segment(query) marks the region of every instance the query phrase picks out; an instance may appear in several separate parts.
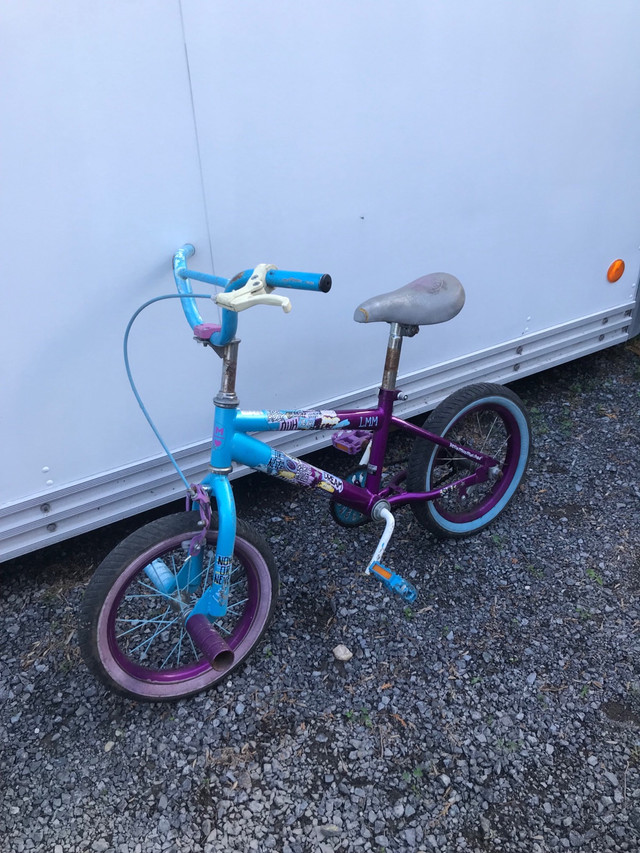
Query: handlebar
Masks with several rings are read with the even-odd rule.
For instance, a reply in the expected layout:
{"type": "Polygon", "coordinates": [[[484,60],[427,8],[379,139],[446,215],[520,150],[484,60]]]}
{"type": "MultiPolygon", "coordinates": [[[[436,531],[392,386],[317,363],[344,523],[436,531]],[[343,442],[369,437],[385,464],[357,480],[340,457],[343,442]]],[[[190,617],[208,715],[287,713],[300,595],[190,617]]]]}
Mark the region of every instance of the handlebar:
{"type": "Polygon", "coordinates": [[[286,313],[292,309],[288,298],[270,294],[275,287],[323,292],[328,292],[332,284],[331,277],[327,274],[281,271],[271,266],[261,264],[253,270],[247,270],[230,279],[190,270],[187,265],[188,259],[194,255],[196,249],[190,244],[184,244],[173,257],[174,278],[179,293],[186,297],[180,300],[187,320],[199,339],[207,341],[215,346],[224,346],[234,338],[237,330],[237,312],[257,304],[267,304],[280,305],[286,313]],[[224,295],[218,294],[214,298],[221,308],[222,322],[220,327],[204,323],[192,294],[190,280],[196,280],[224,288],[224,295]]]}

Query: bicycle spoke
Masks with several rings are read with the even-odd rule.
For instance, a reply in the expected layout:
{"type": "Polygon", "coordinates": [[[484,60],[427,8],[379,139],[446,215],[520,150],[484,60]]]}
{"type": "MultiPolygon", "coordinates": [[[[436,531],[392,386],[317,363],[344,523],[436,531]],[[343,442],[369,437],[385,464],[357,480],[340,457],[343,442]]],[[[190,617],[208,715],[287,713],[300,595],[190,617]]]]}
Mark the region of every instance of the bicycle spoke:
{"type": "Polygon", "coordinates": [[[200,658],[201,654],[196,648],[192,638],[191,639],[191,635],[187,632],[182,632],[185,633],[188,639],[192,649],[195,660],[200,658]]]}
{"type": "Polygon", "coordinates": [[[246,604],[248,597],[247,597],[239,601],[235,602],[227,608],[227,613],[231,613],[236,615],[236,609],[242,605],[246,604]]]}
{"type": "Polygon", "coordinates": [[[160,669],[163,669],[168,663],[177,648],[177,658],[176,665],[179,666],[180,662],[181,647],[182,641],[183,632],[182,631],[177,641],[174,645],[160,666],[160,669]]]}
{"type": "Polygon", "coordinates": [[[209,550],[208,553],[208,559],[205,577],[202,583],[203,589],[206,589],[209,583],[209,577],[211,570],[212,562],[215,556],[213,551],[209,550]]]}
{"type": "Polygon", "coordinates": [[[161,598],[166,600],[170,597],[167,594],[156,591],[155,593],[129,594],[125,596],[124,601],[127,601],[135,599],[142,599],[161,598]]]}
{"type": "MultiPolygon", "coordinates": [[[[179,592],[180,590],[178,579],[178,575],[175,564],[175,555],[171,553],[171,569],[175,582],[175,590],[179,592]]],[[[190,554],[185,561],[184,566],[190,560],[190,554]]]]}
{"type": "Polygon", "coordinates": [[[146,589],[148,589],[154,594],[158,594],[162,595],[155,586],[152,586],[146,583],[140,578],[138,578],[137,583],[141,586],[146,589]]]}
{"type": "MultiPolygon", "coordinates": [[[[152,623],[156,624],[160,624],[162,620],[162,616],[168,614],[168,609],[165,613],[160,616],[147,618],[139,618],[116,617],[116,623],[130,623],[138,625],[141,624],[148,624],[152,623]]],[[[172,621],[170,620],[163,620],[166,621],[172,621]]]]}
{"type": "Polygon", "coordinates": [[[484,453],[488,442],[490,438],[494,428],[499,419],[497,415],[496,415],[486,436],[483,443],[481,448],[479,448],[480,452],[484,453]]]}
{"type": "Polygon", "coordinates": [[[161,634],[178,621],[182,617],[178,616],[167,624],[162,626],[146,640],[142,641],[139,645],[134,648],[129,650],[129,654],[133,654],[138,651],[141,647],[147,645],[143,653],[146,654],[152,642],[161,634]]]}
{"type": "MultiPolygon", "coordinates": [[[[147,619],[127,619],[118,617],[115,622],[136,622],[133,627],[117,635],[117,639],[122,638],[132,633],[142,627],[152,624],[154,625],[167,626],[171,625],[176,620],[164,620],[163,617],[167,615],[169,611],[169,607],[164,614],[155,618],[147,619]]],[[[160,630],[164,630],[163,626],[160,630]]]]}

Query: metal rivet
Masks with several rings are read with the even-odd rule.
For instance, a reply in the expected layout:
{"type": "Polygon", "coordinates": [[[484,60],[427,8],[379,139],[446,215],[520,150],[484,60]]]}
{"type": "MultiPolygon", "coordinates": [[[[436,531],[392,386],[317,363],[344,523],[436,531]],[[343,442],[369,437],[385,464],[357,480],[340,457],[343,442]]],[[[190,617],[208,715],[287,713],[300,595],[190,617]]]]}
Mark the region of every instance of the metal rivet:
{"type": "Polygon", "coordinates": [[[57,524],[55,523],[49,523],[46,528],[48,532],[55,532],[57,529],[57,524]]]}
{"type": "Polygon", "coordinates": [[[605,338],[605,335],[603,334],[601,334],[598,339],[601,343],[605,338]]]}
{"type": "Polygon", "coordinates": [[[520,365],[521,364],[518,363],[514,364],[513,369],[514,371],[518,371],[520,369],[520,365]]]}
{"type": "Polygon", "coordinates": [[[40,511],[45,514],[49,513],[51,509],[51,507],[49,503],[43,503],[40,507],[40,511]]]}
{"type": "Polygon", "coordinates": [[[516,350],[516,354],[521,355],[523,352],[523,346],[518,346],[516,350]]]}
{"type": "Polygon", "coordinates": [[[602,325],[606,325],[608,322],[608,318],[604,317],[602,321],[602,325]]]}

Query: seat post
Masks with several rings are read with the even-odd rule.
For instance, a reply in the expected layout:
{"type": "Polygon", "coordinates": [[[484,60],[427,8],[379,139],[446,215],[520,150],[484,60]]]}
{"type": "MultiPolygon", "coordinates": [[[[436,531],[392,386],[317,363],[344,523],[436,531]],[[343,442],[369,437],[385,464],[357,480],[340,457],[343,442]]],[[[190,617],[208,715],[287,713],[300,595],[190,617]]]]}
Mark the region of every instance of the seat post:
{"type": "Polygon", "coordinates": [[[390,329],[382,382],[381,386],[383,390],[395,390],[402,345],[402,328],[400,324],[396,323],[390,323],[390,329]]]}

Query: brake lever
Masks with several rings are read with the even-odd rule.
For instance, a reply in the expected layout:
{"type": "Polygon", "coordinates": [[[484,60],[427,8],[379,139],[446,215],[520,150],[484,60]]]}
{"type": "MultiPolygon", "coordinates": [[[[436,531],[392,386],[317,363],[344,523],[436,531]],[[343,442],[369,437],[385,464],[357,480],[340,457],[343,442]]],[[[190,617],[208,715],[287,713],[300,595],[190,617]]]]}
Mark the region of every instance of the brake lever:
{"type": "Polygon", "coordinates": [[[282,307],[285,313],[290,312],[292,307],[290,299],[273,293],[274,288],[266,284],[266,273],[272,269],[278,269],[274,265],[264,264],[259,264],[254,271],[245,285],[237,290],[218,293],[213,299],[219,306],[235,312],[243,311],[255,305],[260,304],[278,306],[282,307]]]}

